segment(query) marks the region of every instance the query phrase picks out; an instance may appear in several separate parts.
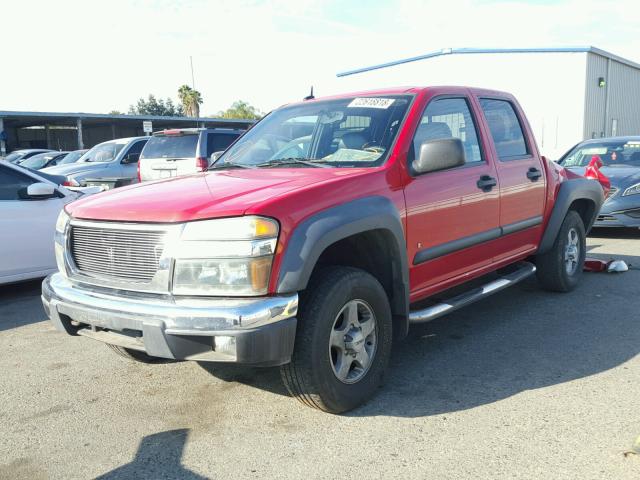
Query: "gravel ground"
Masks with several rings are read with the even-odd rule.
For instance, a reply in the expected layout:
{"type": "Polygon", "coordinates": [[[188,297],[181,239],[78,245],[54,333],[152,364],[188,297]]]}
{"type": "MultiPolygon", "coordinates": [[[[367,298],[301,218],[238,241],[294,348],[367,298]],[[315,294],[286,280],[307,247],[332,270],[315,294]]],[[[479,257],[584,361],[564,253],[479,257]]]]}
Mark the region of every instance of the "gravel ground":
{"type": "Polygon", "coordinates": [[[640,356],[640,233],[600,231],[589,239],[590,253],[603,258],[624,258],[637,267],[624,274],[585,274],[579,288],[569,295],[540,292],[533,279],[452,315],[412,330],[410,338],[395,348],[388,382],[373,401],[346,416],[334,416],[308,409],[287,396],[276,370],[243,369],[216,365],[207,368],[190,362],[148,366],[125,361],[91,339],[69,337],[55,331],[46,321],[39,299],[39,282],[0,287],[0,479],[234,478],[459,478],[640,479],[640,456],[623,456],[640,432],[640,356]]]}

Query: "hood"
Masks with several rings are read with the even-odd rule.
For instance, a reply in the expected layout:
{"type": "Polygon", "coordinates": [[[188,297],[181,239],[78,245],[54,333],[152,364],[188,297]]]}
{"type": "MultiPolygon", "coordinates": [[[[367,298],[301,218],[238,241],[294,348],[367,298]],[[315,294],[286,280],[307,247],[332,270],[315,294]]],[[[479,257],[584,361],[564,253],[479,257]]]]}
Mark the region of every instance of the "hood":
{"type": "Polygon", "coordinates": [[[90,162],[77,163],[66,164],[45,168],[40,171],[56,175],[72,176],[81,173],[98,171],[108,167],[110,163],[90,162]]]}
{"type": "MultiPolygon", "coordinates": [[[[604,166],[599,169],[610,181],[612,186],[620,188],[632,185],[640,182],[640,168],[634,167],[624,167],[622,166],[618,167],[604,166]]],[[[584,175],[586,168],[584,167],[570,167],[569,170],[580,175],[584,175]]]]}
{"type": "Polygon", "coordinates": [[[105,192],[77,201],[67,207],[67,211],[76,218],[121,221],[170,223],[202,219],[243,215],[249,209],[296,189],[345,177],[345,169],[333,168],[276,168],[272,169],[247,169],[212,172],[132,185],[105,192]]]}

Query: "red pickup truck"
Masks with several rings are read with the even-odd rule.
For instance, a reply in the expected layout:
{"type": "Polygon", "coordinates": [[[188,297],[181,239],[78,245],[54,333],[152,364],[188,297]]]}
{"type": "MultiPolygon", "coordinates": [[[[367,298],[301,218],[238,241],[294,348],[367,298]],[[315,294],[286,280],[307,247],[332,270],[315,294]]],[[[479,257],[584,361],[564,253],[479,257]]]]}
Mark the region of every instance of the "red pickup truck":
{"type": "Polygon", "coordinates": [[[585,238],[604,199],[599,183],[579,177],[540,156],[527,120],[516,100],[507,93],[462,87],[429,87],[388,89],[305,101],[280,108],[266,116],[215,160],[208,172],[118,189],[71,203],[57,220],[55,243],[59,271],[43,282],[43,303],[58,330],[103,341],[120,354],[141,362],[180,359],[281,367],[282,379],[291,393],[309,406],[333,413],[347,411],[370,398],[384,379],[393,340],[403,339],[411,324],[429,321],[513,284],[536,272],[541,286],[554,291],[571,291],[579,280],[585,257],[585,238]]]}

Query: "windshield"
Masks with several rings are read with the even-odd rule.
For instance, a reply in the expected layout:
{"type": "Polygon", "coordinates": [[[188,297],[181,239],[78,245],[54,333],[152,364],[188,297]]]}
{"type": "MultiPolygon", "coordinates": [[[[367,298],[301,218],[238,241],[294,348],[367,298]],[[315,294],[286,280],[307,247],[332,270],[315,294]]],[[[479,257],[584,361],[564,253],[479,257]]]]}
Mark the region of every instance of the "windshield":
{"type": "Polygon", "coordinates": [[[199,135],[195,134],[188,134],[186,135],[166,135],[152,136],[145,146],[141,154],[141,158],[196,158],[196,151],[199,135]]]}
{"type": "Polygon", "coordinates": [[[83,155],[79,160],[83,162],[109,162],[113,160],[124,147],[126,143],[107,142],[95,146],[83,155]]]}
{"type": "Polygon", "coordinates": [[[257,124],[224,153],[212,168],[217,168],[234,165],[264,167],[282,165],[303,167],[308,166],[357,167],[380,166],[386,159],[412,98],[408,95],[398,96],[390,95],[382,97],[354,97],[304,103],[274,111],[257,124]]]}
{"type": "Polygon", "coordinates": [[[6,161],[10,162],[14,162],[19,159],[23,157],[25,154],[25,152],[19,151],[17,152],[13,152],[6,156],[5,159],[6,161]]]}
{"type": "Polygon", "coordinates": [[[74,151],[69,153],[62,159],[57,161],[57,165],[60,165],[74,163],[80,159],[87,151],[85,150],[77,150],[79,151],[74,151]]]}
{"type": "Polygon", "coordinates": [[[617,141],[606,141],[595,143],[582,144],[575,147],[557,162],[566,167],[586,167],[594,156],[599,157],[602,161],[604,166],[611,167],[640,167],[640,140],[628,141],[621,140],[617,141]]]}
{"type": "Polygon", "coordinates": [[[55,154],[49,153],[42,153],[33,156],[27,159],[20,163],[21,166],[36,170],[40,169],[47,165],[48,162],[60,154],[53,153],[55,154]]]}

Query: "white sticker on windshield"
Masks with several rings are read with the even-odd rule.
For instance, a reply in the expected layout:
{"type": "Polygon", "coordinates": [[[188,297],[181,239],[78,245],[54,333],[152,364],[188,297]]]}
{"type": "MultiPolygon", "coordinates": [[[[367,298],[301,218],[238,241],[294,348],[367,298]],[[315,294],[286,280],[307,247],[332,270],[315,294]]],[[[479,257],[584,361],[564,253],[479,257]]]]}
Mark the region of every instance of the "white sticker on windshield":
{"type": "Polygon", "coordinates": [[[393,99],[374,97],[366,98],[365,96],[360,98],[355,98],[348,106],[348,108],[369,108],[386,109],[394,103],[395,99],[393,99]]]}

